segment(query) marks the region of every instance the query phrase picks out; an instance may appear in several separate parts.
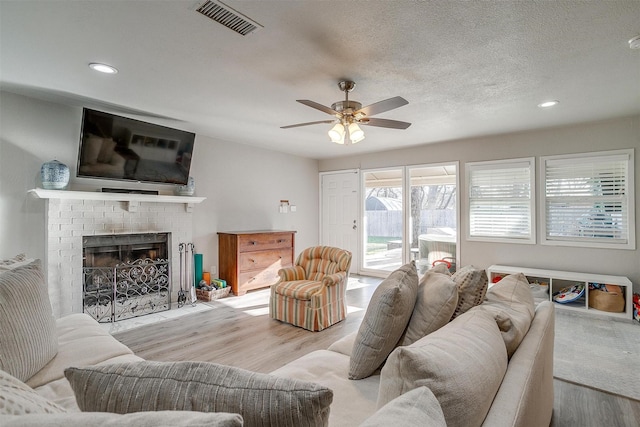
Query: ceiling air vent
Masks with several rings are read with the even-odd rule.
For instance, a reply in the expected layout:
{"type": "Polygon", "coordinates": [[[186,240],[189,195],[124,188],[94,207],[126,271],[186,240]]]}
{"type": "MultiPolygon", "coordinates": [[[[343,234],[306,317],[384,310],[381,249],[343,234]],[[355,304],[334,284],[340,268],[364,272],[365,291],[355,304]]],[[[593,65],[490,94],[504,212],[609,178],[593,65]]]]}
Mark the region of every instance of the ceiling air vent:
{"type": "Polygon", "coordinates": [[[248,35],[262,28],[261,25],[221,2],[216,0],[208,0],[197,9],[196,11],[234,31],[244,36],[248,35]]]}

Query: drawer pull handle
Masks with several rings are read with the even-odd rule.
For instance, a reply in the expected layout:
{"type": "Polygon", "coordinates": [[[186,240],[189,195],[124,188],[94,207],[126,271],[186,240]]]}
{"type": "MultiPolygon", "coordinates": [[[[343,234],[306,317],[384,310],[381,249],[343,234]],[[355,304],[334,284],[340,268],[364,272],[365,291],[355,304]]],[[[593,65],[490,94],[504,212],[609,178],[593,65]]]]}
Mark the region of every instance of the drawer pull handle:
{"type": "Polygon", "coordinates": [[[254,241],[251,241],[250,243],[251,245],[255,245],[258,243],[254,241]]]}
{"type": "Polygon", "coordinates": [[[253,259],[249,259],[250,262],[254,263],[257,262],[253,259]]]}

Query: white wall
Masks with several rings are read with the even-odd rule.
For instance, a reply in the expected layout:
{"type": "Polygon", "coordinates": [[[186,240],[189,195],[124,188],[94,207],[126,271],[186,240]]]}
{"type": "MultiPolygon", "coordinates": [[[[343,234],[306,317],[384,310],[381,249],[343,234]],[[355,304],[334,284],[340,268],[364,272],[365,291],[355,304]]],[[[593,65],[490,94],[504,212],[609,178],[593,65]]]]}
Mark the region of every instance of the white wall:
{"type": "Polygon", "coordinates": [[[207,271],[212,264],[217,264],[217,232],[224,231],[280,229],[297,231],[295,238],[296,253],[301,252],[305,247],[318,245],[319,202],[318,161],[255,148],[245,145],[200,138],[196,142],[192,167],[196,181],[196,195],[208,198],[196,207],[194,215],[194,242],[197,251],[204,253],[204,266],[207,271]],[[279,203],[282,198],[297,206],[297,211],[286,214],[279,214],[279,203]]]}
{"type": "MultiPolygon", "coordinates": [[[[319,164],[320,171],[327,171],[357,168],[363,169],[390,166],[424,164],[460,160],[461,202],[461,258],[459,265],[473,264],[479,267],[487,267],[492,264],[501,264],[528,267],[620,275],[627,276],[634,284],[635,292],[640,291],[640,250],[613,250],[536,245],[472,242],[465,239],[468,221],[464,167],[464,162],[527,157],[535,156],[538,167],[539,156],[635,148],[636,248],[640,247],[640,166],[640,116],[629,117],[565,127],[488,137],[475,138],[420,146],[414,148],[395,150],[367,155],[321,160],[319,164]]],[[[537,223],[541,220],[538,214],[537,223]]]]}
{"type": "MultiPolygon", "coordinates": [[[[191,173],[196,181],[196,195],[206,197],[207,201],[195,206],[193,237],[197,252],[203,253],[205,269],[217,264],[217,231],[265,229],[296,229],[296,252],[318,243],[319,200],[318,191],[318,161],[239,144],[216,140],[197,134],[191,173]],[[280,199],[287,199],[298,207],[296,213],[280,214],[278,208],[280,199]]],[[[174,186],[131,183],[75,177],[81,122],[81,108],[52,103],[0,91],[0,259],[24,252],[33,257],[45,258],[44,201],[27,197],[27,191],[40,185],[39,178],[40,164],[55,158],[70,167],[72,190],[92,191],[104,187],[136,188],[158,190],[162,194],[171,194],[174,186]]],[[[175,123],[153,121],[160,124],[188,129],[175,123]]]]}

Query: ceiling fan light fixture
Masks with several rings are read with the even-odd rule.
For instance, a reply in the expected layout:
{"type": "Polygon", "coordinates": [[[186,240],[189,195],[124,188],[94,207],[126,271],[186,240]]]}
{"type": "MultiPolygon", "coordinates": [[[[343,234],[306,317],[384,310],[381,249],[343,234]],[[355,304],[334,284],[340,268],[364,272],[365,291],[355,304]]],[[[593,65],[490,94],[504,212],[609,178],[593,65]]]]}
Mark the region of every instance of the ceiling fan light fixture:
{"type": "Polygon", "coordinates": [[[357,123],[351,123],[349,126],[349,132],[351,143],[355,144],[356,143],[362,141],[364,138],[364,133],[357,123]]]}
{"type": "Polygon", "coordinates": [[[332,142],[340,144],[344,144],[344,139],[345,131],[344,127],[341,123],[337,123],[333,128],[329,130],[328,134],[332,142]]]}

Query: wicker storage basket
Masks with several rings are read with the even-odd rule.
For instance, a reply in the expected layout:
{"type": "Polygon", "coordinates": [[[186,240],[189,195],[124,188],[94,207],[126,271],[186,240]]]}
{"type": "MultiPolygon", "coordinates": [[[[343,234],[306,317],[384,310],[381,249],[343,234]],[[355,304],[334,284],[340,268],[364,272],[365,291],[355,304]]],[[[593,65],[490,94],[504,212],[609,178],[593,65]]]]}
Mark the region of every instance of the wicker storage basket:
{"type": "Polygon", "coordinates": [[[210,291],[200,290],[202,289],[196,289],[196,295],[198,300],[206,301],[210,301],[226,297],[229,295],[231,288],[229,287],[219,289],[210,291]]]}
{"type": "Polygon", "coordinates": [[[603,311],[612,312],[623,312],[625,307],[625,302],[624,297],[621,293],[615,292],[605,292],[597,289],[589,290],[588,297],[589,307],[603,311]]]}

